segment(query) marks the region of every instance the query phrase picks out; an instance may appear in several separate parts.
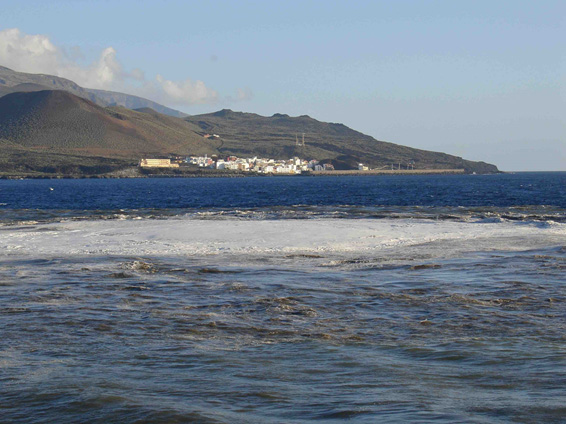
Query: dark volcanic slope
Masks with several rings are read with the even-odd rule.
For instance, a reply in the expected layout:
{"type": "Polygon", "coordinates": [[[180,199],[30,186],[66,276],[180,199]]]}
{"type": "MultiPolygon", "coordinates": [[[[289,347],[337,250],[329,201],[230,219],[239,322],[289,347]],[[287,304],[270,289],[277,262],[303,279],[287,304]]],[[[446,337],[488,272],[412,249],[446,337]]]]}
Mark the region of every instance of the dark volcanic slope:
{"type": "Polygon", "coordinates": [[[227,109],[213,113],[188,117],[184,119],[199,126],[202,131],[220,135],[223,142],[219,149],[223,153],[227,154],[268,156],[278,158],[297,156],[308,158],[329,159],[339,168],[355,167],[359,162],[375,167],[389,167],[400,164],[404,169],[410,162],[414,162],[414,169],[463,168],[470,172],[499,172],[495,166],[481,162],[473,162],[451,155],[415,149],[391,143],[380,141],[349,128],[342,124],[320,122],[308,116],[291,117],[283,114],[276,114],[270,117],[264,117],[256,114],[236,112],[227,109]],[[306,147],[296,147],[296,136],[301,141],[304,132],[306,147]]]}
{"type": "Polygon", "coordinates": [[[101,106],[108,106],[112,105],[121,106],[131,109],[135,109],[144,107],[148,107],[164,114],[176,117],[184,117],[188,115],[173,109],[169,108],[147,99],[123,93],[91,89],[82,87],[70,80],[52,75],[38,74],[32,74],[15,71],[5,67],[0,66],[0,97],[11,92],[24,91],[57,90],[64,90],[78,96],[89,100],[101,106]]]}
{"type": "Polygon", "coordinates": [[[21,92],[8,94],[0,99],[0,138],[27,149],[46,150],[63,153],[116,158],[138,158],[142,156],[199,153],[215,153],[218,142],[208,141],[196,134],[197,128],[184,120],[155,113],[142,113],[119,107],[103,108],[85,99],[76,96],[65,91],[56,91],[21,92]]]}

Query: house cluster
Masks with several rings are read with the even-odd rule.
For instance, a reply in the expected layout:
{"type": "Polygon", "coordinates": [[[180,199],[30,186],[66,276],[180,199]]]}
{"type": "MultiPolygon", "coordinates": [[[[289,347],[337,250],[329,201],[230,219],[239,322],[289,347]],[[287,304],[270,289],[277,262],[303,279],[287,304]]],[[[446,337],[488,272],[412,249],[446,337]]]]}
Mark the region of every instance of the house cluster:
{"type": "MultiPolygon", "coordinates": [[[[250,158],[240,158],[236,156],[230,156],[223,158],[219,158],[215,155],[211,157],[206,155],[202,156],[172,156],[167,159],[140,159],[139,166],[143,168],[176,168],[188,166],[196,166],[200,168],[237,171],[261,173],[264,174],[300,174],[304,172],[317,171],[334,171],[335,169],[333,165],[329,163],[321,163],[317,160],[306,160],[295,157],[291,159],[285,160],[261,158],[256,157],[250,158]]],[[[358,171],[371,171],[372,169],[362,163],[358,163],[358,171]]],[[[401,170],[402,163],[391,164],[391,170],[401,170]]],[[[414,170],[414,162],[410,162],[407,166],[407,170],[414,170]]],[[[389,164],[380,168],[374,169],[389,169],[389,164]]]]}
{"type": "Polygon", "coordinates": [[[298,174],[309,171],[335,170],[331,164],[322,164],[315,160],[308,161],[297,157],[286,160],[280,160],[261,158],[256,157],[250,158],[241,158],[234,156],[230,156],[223,159],[216,159],[210,158],[205,155],[204,157],[200,156],[192,156],[187,158],[186,162],[190,164],[205,168],[210,168],[222,170],[229,170],[270,174],[298,174]]]}

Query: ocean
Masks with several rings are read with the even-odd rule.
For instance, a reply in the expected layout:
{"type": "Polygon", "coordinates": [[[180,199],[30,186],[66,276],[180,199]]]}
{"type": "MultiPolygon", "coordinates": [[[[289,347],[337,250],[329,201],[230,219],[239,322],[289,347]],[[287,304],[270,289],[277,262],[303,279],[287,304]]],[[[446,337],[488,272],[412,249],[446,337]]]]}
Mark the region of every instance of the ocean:
{"type": "Polygon", "coordinates": [[[85,180],[0,180],[0,423],[294,423],[319,422],[560,423],[566,419],[566,172],[483,175],[300,177],[85,180]]]}

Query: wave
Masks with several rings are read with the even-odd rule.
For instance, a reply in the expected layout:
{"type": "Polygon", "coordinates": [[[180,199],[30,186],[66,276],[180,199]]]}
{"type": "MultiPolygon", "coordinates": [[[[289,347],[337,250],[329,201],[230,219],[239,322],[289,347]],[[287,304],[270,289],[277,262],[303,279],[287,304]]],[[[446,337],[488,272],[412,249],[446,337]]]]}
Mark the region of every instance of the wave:
{"type": "MultiPolygon", "coordinates": [[[[424,269],[438,263],[435,258],[455,257],[466,252],[516,251],[563,245],[566,232],[566,223],[513,221],[495,222],[467,222],[450,220],[402,219],[280,219],[276,220],[224,219],[199,219],[186,216],[159,220],[146,219],[142,220],[127,219],[78,221],[1,227],[0,249],[7,256],[31,257],[126,256],[133,258],[132,269],[143,265],[143,258],[154,256],[180,256],[193,258],[212,257],[228,261],[236,257],[247,264],[258,260],[278,264],[317,263],[322,266],[342,266],[358,268],[381,268],[400,263],[418,266],[414,270],[424,269]]],[[[202,265],[201,274],[214,274],[219,270],[218,264],[202,265]]]]}
{"type": "Polygon", "coordinates": [[[279,206],[244,208],[167,208],[92,210],[11,209],[7,208],[0,209],[0,225],[33,225],[39,223],[49,223],[82,220],[119,220],[180,218],[187,219],[210,220],[296,220],[330,218],[339,219],[412,219],[440,221],[497,223],[502,222],[514,222],[561,223],[566,222],[566,209],[554,206],[538,205],[507,207],[462,207],[444,206],[440,207],[414,206],[368,206],[347,205],[327,206],[296,205],[292,206],[279,206]]]}

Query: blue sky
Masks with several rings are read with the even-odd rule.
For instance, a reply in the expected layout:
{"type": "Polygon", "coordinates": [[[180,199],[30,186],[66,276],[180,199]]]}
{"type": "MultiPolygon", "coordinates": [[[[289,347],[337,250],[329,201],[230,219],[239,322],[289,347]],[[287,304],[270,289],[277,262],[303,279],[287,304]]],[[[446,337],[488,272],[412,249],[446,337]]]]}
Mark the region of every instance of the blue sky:
{"type": "Polygon", "coordinates": [[[307,114],[322,121],[340,122],[376,138],[423,149],[436,150],[497,164],[503,170],[566,170],[566,2],[562,1],[335,1],[194,1],[3,1],[0,22],[0,65],[27,72],[57,73],[83,85],[138,94],[194,115],[225,108],[269,115],[277,112],[295,115],[307,114]]]}

